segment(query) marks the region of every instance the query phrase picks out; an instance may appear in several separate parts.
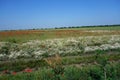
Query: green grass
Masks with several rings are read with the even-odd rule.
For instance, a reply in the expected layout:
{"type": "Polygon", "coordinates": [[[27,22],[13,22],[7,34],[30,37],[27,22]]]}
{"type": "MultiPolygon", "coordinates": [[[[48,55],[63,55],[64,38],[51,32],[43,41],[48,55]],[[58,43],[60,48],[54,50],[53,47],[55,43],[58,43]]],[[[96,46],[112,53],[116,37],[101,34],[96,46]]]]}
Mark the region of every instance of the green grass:
{"type": "MultiPolygon", "coordinates": [[[[16,75],[2,75],[0,76],[0,80],[105,80],[104,71],[100,66],[96,65],[87,65],[83,67],[77,67],[73,66],[65,67],[64,72],[63,74],[59,75],[53,74],[55,73],[51,70],[53,69],[48,69],[44,68],[34,72],[30,73],[22,73],[24,72],[19,73],[16,75]]],[[[109,80],[119,80],[120,78],[120,64],[118,63],[110,63],[112,64],[107,64],[106,67],[106,79],[109,80]]]]}
{"type": "MultiPolygon", "coordinates": [[[[27,67],[34,68],[41,68],[46,67],[48,66],[46,62],[44,61],[46,60],[40,59],[22,59],[18,60],[20,59],[16,60],[6,61],[1,61],[0,64],[0,71],[7,70],[19,71],[23,70],[27,67]]],[[[94,53],[85,54],[81,55],[77,56],[79,55],[74,56],[70,56],[69,54],[69,56],[61,57],[63,65],[67,65],[78,64],[82,64],[93,63],[96,59],[95,60],[96,55],[96,52],[92,52],[94,53]]],[[[101,57],[104,57],[108,58],[108,61],[112,61],[110,60],[115,61],[119,61],[120,57],[119,51],[115,50],[117,51],[112,51],[110,55],[109,53],[111,52],[109,50],[107,53],[107,51],[101,55],[103,56],[101,57]]]]}
{"type": "Polygon", "coordinates": [[[16,31],[18,30],[14,31],[4,31],[0,32],[0,41],[10,41],[14,39],[14,41],[15,39],[17,43],[26,42],[30,40],[37,40],[35,39],[40,40],[44,40],[48,39],[61,38],[75,37],[86,36],[95,36],[110,35],[119,35],[120,33],[120,27],[116,27],[112,26],[114,27],[98,27],[82,28],[74,28],[60,29],[56,29],[40,30],[26,30],[16,31]],[[110,30],[110,32],[96,32],[98,31],[94,32],[85,32],[90,30],[110,30]]]}
{"type": "MultiPolygon", "coordinates": [[[[64,72],[61,74],[55,74],[54,72],[54,68],[52,68],[46,63],[44,59],[46,59],[50,60],[52,58],[48,57],[43,59],[25,59],[23,58],[14,60],[6,61],[0,61],[0,80],[105,80],[105,71],[106,73],[106,80],[119,80],[120,78],[120,62],[119,64],[120,58],[120,50],[118,49],[114,50],[110,50],[110,49],[106,51],[98,51],[80,54],[78,53],[65,55],[61,55],[62,63],[62,67],[64,67],[64,72]],[[8,74],[3,74],[1,73],[5,70],[14,71],[18,73],[16,75],[8,74]],[[29,73],[26,73],[22,71],[28,67],[34,69],[33,72],[29,73]],[[96,58],[97,55],[97,60],[96,58]],[[105,68],[106,70],[103,69],[105,68]]],[[[93,36],[112,35],[119,35],[120,33],[120,26],[116,27],[112,26],[114,27],[93,27],[87,28],[89,27],[83,28],[78,28],[62,29],[58,29],[42,30],[38,30],[34,32],[30,31],[30,33],[28,34],[21,34],[22,30],[18,36],[14,30],[12,33],[12,35],[6,32],[4,36],[2,32],[0,32],[0,41],[7,41],[15,43],[19,43],[26,42],[30,40],[36,40],[34,39],[41,40],[51,39],[58,38],[76,37],[83,36],[93,36]],[[112,32],[100,32],[102,33],[94,32],[95,33],[89,32],[81,32],[83,31],[87,31],[90,30],[109,30],[112,32]]]]}

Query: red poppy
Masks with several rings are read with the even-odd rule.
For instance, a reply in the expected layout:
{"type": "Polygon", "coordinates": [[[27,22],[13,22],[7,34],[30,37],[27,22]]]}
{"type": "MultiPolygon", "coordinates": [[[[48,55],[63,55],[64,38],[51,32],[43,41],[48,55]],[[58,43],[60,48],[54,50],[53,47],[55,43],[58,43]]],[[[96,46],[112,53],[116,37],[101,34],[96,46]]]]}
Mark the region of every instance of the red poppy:
{"type": "Polygon", "coordinates": [[[28,68],[23,71],[25,72],[33,72],[31,71],[33,70],[28,68]]]}
{"type": "Polygon", "coordinates": [[[17,72],[13,72],[10,74],[15,75],[17,74],[17,72]]]}

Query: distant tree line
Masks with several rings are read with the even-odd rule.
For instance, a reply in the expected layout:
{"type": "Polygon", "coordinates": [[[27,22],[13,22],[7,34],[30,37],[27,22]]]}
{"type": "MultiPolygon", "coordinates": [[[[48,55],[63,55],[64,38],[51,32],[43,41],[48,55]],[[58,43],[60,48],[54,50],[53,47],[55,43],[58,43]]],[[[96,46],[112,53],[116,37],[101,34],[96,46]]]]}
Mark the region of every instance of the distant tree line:
{"type": "Polygon", "coordinates": [[[96,27],[113,27],[111,26],[118,27],[119,26],[120,28],[120,24],[116,24],[114,25],[97,25],[85,26],[75,26],[63,27],[55,27],[55,29],[66,29],[69,28],[67,29],[72,28],[83,28],[96,27]]]}
{"type": "Polygon", "coordinates": [[[78,28],[83,28],[96,27],[112,27],[112,26],[116,27],[120,27],[120,24],[116,24],[112,25],[96,25],[84,26],[74,26],[62,27],[49,28],[39,28],[27,29],[21,29],[9,30],[0,30],[0,32],[3,31],[10,31],[23,30],[44,30],[57,29],[65,29],[78,28]]]}

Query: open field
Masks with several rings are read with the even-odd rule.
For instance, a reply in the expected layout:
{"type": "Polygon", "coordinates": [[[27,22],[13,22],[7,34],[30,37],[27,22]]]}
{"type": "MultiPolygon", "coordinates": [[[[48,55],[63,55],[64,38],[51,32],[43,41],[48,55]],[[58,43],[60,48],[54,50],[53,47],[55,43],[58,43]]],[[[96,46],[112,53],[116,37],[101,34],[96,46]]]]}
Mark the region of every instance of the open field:
{"type": "Polygon", "coordinates": [[[107,27],[94,27],[90,28],[81,28],[65,29],[58,29],[42,30],[26,30],[10,31],[1,31],[0,34],[0,41],[9,41],[13,42],[11,41],[15,42],[14,41],[18,43],[22,42],[26,42],[30,40],[36,40],[34,39],[41,40],[51,39],[60,38],[74,37],[87,36],[94,36],[109,35],[119,35],[120,33],[120,27],[109,27],[111,28],[107,27]]]}
{"type": "Polygon", "coordinates": [[[26,30],[6,31],[1,31],[0,34],[0,80],[119,80],[120,78],[120,27],[93,27],[89,28],[79,28],[61,29],[39,30],[26,30]]]}

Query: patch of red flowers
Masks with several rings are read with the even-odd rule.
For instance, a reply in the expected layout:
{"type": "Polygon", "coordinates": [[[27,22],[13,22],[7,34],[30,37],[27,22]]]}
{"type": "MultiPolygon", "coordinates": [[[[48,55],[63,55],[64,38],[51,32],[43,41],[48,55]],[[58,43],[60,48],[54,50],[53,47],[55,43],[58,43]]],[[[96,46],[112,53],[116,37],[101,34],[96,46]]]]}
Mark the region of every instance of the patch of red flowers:
{"type": "Polygon", "coordinates": [[[13,72],[10,74],[15,75],[17,74],[17,72],[13,72]]]}
{"type": "Polygon", "coordinates": [[[5,70],[1,73],[4,74],[9,74],[16,75],[18,73],[14,71],[13,72],[8,70],[5,70]]]}
{"type": "Polygon", "coordinates": [[[27,73],[34,71],[32,69],[28,68],[27,67],[24,71],[25,72],[29,72],[27,73]]]}

